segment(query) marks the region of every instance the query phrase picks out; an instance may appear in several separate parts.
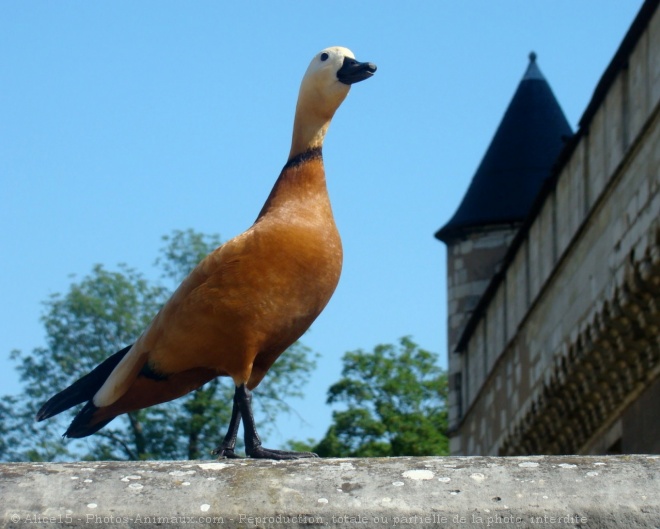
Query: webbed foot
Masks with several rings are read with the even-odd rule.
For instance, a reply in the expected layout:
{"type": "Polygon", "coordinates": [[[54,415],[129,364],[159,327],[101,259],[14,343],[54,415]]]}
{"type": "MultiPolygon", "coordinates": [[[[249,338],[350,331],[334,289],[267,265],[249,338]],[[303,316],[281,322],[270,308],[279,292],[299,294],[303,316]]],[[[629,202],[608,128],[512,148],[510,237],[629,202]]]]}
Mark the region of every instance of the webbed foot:
{"type": "Polygon", "coordinates": [[[220,459],[240,459],[244,457],[236,454],[234,448],[223,447],[222,445],[212,451],[211,453],[216,456],[220,459]]]}

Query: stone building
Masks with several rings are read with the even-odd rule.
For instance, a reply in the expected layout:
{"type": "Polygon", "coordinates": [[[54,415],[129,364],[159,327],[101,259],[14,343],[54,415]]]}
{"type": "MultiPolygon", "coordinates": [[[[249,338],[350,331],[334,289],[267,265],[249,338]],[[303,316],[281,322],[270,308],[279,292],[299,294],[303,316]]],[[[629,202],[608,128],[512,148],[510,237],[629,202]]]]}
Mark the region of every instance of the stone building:
{"type": "Polygon", "coordinates": [[[646,0],[600,80],[574,134],[532,54],[526,72],[455,216],[435,234],[447,245],[450,442],[451,454],[493,455],[660,452],[660,114],[660,12],[657,0],[646,0]]]}

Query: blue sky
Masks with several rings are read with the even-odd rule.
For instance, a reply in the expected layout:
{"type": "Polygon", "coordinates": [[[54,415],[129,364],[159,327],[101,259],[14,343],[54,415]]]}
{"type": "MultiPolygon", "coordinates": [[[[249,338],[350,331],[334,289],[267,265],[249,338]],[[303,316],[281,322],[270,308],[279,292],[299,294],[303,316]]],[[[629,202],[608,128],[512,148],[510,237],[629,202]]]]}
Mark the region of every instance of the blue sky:
{"type": "Polygon", "coordinates": [[[336,295],[302,341],[321,354],[318,369],[305,386],[306,398],[291,403],[301,416],[281,417],[270,440],[273,446],[289,438],[322,437],[330,421],[331,408],[325,405],[326,389],[340,377],[342,353],[411,335],[422,347],[439,353],[446,367],[445,248],[432,234],[453,214],[527,66],[531,49],[573,128],[642,2],[605,0],[405,2],[382,0],[318,2],[185,2],[157,1],[75,2],[0,2],[0,246],[3,255],[0,279],[0,386],[2,394],[20,391],[9,355],[12,348],[27,351],[44,344],[41,302],[91,271],[96,262],[112,269],[122,261],[157,280],[159,273],[153,266],[164,233],[189,228],[230,238],[251,225],[288,155],[295,102],[301,77],[316,51],[335,44],[352,48],[358,59],[376,62],[379,72],[371,79],[354,87],[332,122],[324,148],[328,185],[345,252],[344,271],[336,295]]]}

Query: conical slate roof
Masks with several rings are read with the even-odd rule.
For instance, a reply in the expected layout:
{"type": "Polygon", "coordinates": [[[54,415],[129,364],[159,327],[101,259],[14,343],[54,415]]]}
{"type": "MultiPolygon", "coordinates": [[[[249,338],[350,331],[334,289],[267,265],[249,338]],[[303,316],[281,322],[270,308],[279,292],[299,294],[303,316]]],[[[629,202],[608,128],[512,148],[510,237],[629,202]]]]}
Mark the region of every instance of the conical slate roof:
{"type": "Polygon", "coordinates": [[[552,167],[564,144],[564,138],[572,135],[572,131],[549,85],[536,63],[536,54],[531,53],[529,66],[519,85],[456,213],[434,236],[446,243],[458,236],[488,226],[522,222],[527,215],[544,181],[550,174],[552,167]]]}

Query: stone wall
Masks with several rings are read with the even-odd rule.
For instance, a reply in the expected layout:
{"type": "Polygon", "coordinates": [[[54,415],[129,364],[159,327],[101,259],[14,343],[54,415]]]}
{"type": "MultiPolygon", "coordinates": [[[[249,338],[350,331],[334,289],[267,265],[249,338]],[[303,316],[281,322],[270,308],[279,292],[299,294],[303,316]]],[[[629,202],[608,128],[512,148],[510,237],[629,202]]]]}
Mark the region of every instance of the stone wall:
{"type": "Polygon", "coordinates": [[[451,441],[452,454],[574,453],[594,448],[638,395],[651,386],[660,371],[660,122],[660,13],[654,13],[636,37],[621,48],[590,105],[577,134],[529,223],[518,233],[505,259],[506,269],[490,283],[458,344],[462,363],[461,416],[453,415],[454,435],[451,441]]]}
{"type": "Polygon", "coordinates": [[[660,515],[660,496],[656,493],[660,472],[660,456],[637,456],[633,457],[415,458],[323,459],[282,462],[252,460],[143,462],[22,463],[0,464],[0,529],[83,527],[173,527],[307,528],[471,528],[516,527],[605,529],[625,527],[656,528],[660,515]]]}
{"type": "MultiPolygon", "coordinates": [[[[498,270],[514,235],[517,227],[509,226],[502,226],[479,232],[456,241],[447,247],[447,264],[448,330],[448,344],[450,352],[455,351],[462,332],[470,316],[476,307],[490,281],[498,270]]],[[[470,379],[463,377],[463,373],[472,373],[472,370],[479,370],[479,366],[464,366],[466,358],[450,353],[448,365],[449,385],[448,405],[450,418],[458,418],[463,414],[462,387],[474,382],[470,379]]],[[[450,424],[451,429],[456,424],[450,424]]]]}

